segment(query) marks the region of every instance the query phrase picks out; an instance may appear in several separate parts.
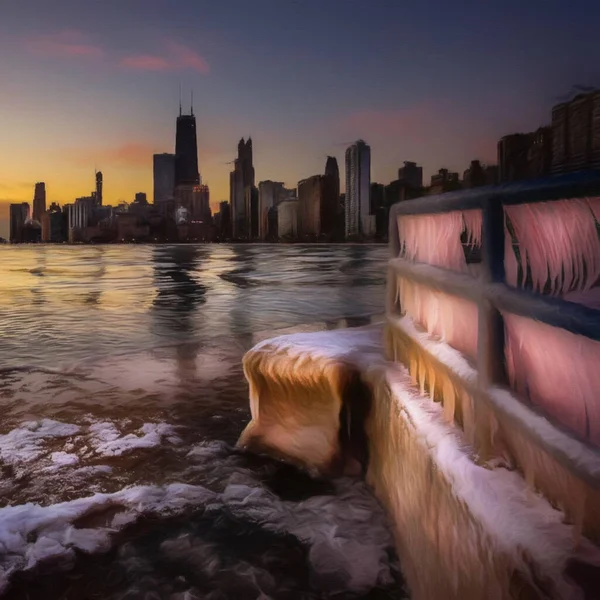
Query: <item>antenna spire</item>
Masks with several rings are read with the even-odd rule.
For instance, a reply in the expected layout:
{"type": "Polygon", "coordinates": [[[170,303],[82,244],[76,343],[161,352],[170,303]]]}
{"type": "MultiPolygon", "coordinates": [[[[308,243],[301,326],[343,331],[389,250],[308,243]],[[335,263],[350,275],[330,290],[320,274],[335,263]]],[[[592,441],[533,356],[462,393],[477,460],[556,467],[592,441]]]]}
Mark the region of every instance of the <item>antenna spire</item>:
{"type": "Polygon", "coordinates": [[[192,117],[194,115],[193,106],[193,89],[191,89],[191,113],[192,117]]]}
{"type": "Polygon", "coordinates": [[[181,90],[181,83],[180,81],[179,88],[179,116],[182,116],[182,109],[181,90]]]}

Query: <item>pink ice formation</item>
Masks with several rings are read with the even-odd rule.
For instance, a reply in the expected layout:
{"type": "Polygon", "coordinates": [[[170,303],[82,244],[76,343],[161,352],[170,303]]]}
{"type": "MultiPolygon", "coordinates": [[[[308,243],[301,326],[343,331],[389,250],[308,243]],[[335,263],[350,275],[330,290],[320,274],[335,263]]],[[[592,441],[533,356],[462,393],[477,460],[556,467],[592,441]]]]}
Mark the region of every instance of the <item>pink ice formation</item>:
{"type": "MultiPolygon", "coordinates": [[[[505,261],[506,283],[520,288],[525,282],[533,290],[596,309],[600,309],[600,198],[596,197],[505,206],[505,261]]],[[[598,369],[600,362],[600,343],[532,320],[505,314],[506,358],[511,383],[514,389],[575,433],[600,446],[600,407],[598,369]]],[[[402,258],[478,276],[477,265],[468,265],[462,243],[475,247],[482,246],[482,210],[469,210],[436,214],[402,215],[397,218],[402,258]]],[[[430,333],[474,359],[477,353],[477,307],[474,303],[401,278],[399,296],[401,307],[430,333]]]]}

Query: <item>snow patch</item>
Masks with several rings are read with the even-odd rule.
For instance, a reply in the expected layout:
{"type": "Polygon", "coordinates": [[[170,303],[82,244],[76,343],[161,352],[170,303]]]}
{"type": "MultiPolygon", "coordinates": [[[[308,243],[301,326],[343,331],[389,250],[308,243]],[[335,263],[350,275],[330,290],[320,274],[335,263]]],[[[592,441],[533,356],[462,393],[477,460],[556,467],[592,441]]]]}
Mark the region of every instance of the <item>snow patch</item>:
{"type": "Polygon", "coordinates": [[[0,563],[0,594],[5,590],[11,574],[18,570],[30,569],[43,561],[54,559],[71,560],[75,549],[88,553],[102,552],[110,548],[110,533],[133,521],[142,514],[155,513],[163,514],[181,510],[192,505],[204,505],[217,495],[203,487],[180,484],[174,484],[166,487],[144,486],[128,488],[112,494],[101,494],[49,506],[30,504],[0,508],[0,553],[4,555],[0,563]],[[73,525],[79,518],[109,508],[119,507],[123,510],[115,515],[107,527],[96,529],[78,529],[73,525]]]}
{"type": "Polygon", "coordinates": [[[89,427],[93,437],[91,443],[94,448],[96,453],[105,456],[119,456],[134,449],[155,447],[160,445],[164,438],[174,438],[178,440],[173,427],[164,423],[145,423],[136,433],[132,433],[122,436],[113,423],[97,423],[89,427]]]}
{"type": "Polygon", "coordinates": [[[20,427],[0,436],[0,460],[8,464],[28,463],[35,460],[45,453],[44,442],[49,439],[70,437],[78,433],[81,429],[76,425],[62,423],[49,419],[42,419],[38,421],[32,421],[24,423],[20,427]]]}

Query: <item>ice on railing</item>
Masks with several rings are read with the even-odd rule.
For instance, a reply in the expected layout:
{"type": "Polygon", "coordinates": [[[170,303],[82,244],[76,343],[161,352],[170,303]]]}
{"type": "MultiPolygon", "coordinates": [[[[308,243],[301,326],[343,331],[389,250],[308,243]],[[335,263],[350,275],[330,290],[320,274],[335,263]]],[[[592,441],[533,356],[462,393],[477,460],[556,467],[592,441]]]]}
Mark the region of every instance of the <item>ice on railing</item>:
{"type": "Polygon", "coordinates": [[[401,250],[404,258],[464,272],[469,272],[461,238],[462,234],[466,233],[468,245],[475,247],[481,246],[482,214],[481,210],[470,210],[468,211],[456,211],[439,214],[405,215],[398,217],[398,225],[401,250]]]}
{"type": "MultiPolygon", "coordinates": [[[[506,244],[505,255],[507,283],[517,285],[517,272],[515,263],[520,264],[522,274],[529,273],[531,286],[537,291],[559,296],[570,291],[586,291],[596,285],[600,277],[600,243],[592,206],[598,204],[598,199],[569,199],[550,202],[505,206],[505,214],[510,223],[519,251],[519,259],[515,256],[512,245],[506,244]]],[[[508,222],[504,226],[508,231],[508,222]]]]}
{"type": "Polygon", "coordinates": [[[468,300],[447,294],[404,278],[398,278],[397,284],[399,289],[400,304],[403,310],[425,328],[428,333],[444,341],[470,358],[475,359],[477,355],[478,333],[478,309],[476,304],[468,300]]]}
{"type": "Polygon", "coordinates": [[[600,350],[600,343],[576,334],[523,317],[504,313],[506,336],[506,355],[509,378],[513,388],[582,438],[600,447],[600,350]]]}
{"type": "MultiPolygon", "coordinates": [[[[505,206],[505,268],[507,284],[515,286],[527,285],[538,291],[561,296],[570,292],[585,292],[600,284],[600,238],[598,234],[600,219],[600,198],[587,198],[505,206]]],[[[398,222],[401,256],[407,259],[442,267],[457,271],[474,274],[465,257],[465,238],[467,247],[480,248],[482,241],[482,210],[476,209],[437,214],[399,215],[398,222]]],[[[576,297],[586,305],[585,298],[576,297]]]]}

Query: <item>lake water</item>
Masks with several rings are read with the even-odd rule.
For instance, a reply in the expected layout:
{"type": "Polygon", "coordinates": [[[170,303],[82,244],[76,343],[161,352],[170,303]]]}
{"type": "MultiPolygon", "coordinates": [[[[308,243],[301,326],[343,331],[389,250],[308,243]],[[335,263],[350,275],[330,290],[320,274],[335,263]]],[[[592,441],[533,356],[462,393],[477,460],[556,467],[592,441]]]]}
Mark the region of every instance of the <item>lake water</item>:
{"type": "Polygon", "coordinates": [[[403,598],[389,528],[379,506],[361,480],[313,481],[292,469],[268,459],[243,455],[232,447],[249,418],[247,386],[241,368],[241,355],[255,343],[279,330],[296,331],[337,327],[343,317],[351,324],[384,310],[386,246],[177,245],[169,246],[0,246],[0,589],[7,598],[195,599],[403,598]]]}

